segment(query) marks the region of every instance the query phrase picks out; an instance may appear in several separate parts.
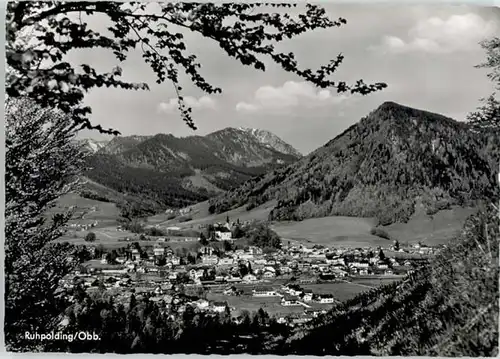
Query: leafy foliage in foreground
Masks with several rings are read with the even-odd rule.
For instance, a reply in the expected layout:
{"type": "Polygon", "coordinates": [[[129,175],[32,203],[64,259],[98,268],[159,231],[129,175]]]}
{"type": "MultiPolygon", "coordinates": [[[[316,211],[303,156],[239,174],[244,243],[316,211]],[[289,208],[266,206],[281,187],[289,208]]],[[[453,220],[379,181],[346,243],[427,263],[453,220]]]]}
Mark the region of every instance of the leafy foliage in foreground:
{"type": "Polygon", "coordinates": [[[293,164],[247,182],[240,187],[210,200],[212,212],[220,213],[244,205],[249,209],[271,200],[276,200],[277,204],[270,214],[269,220],[296,220],[333,215],[368,217],[377,217],[381,225],[407,221],[414,212],[416,203],[422,203],[429,214],[457,205],[462,206],[494,197],[498,192],[493,153],[498,153],[498,146],[481,133],[473,133],[468,125],[440,115],[387,102],[322,147],[293,164]]]}
{"type": "Polygon", "coordinates": [[[73,216],[72,211],[57,214],[47,221],[46,212],[54,206],[57,199],[77,187],[75,179],[80,173],[83,166],[83,156],[73,142],[75,134],[67,117],[56,111],[45,109],[26,99],[9,99],[6,104],[6,160],[5,189],[6,196],[5,217],[5,317],[4,328],[6,335],[6,347],[11,350],[15,348],[27,351],[35,347],[37,343],[23,338],[26,332],[46,333],[51,329],[52,320],[64,306],[54,293],[60,279],[70,271],[78,262],[82,253],[79,249],[67,244],[55,244],[51,242],[63,234],[66,222],[73,216]]]}
{"type": "Polygon", "coordinates": [[[208,83],[200,72],[201,65],[196,56],[188,51],[183,34],[174,29],[181,29],[196,33],[215,42],[229,57],[233,57],[242,64],[264,71],[266,67],[262,59],[269,60],[283,69],[321,88],[334,88],[339,93],[347,92],[365,94],[386,88],[384,83],[366,84],[361,80],[352,85],[329,79],[345,58],[340,55],[315,71],[301,68],[293,53],[282,53],[274,46],[283,41],[313,30],[338,27],[346,23],[346,19],[330,20],[322,7],[307,4],[303,12],[293,16],[285,11],[270,13],[273,8],[284,10],[297,4],[231,3],[217,4],[213,3],[177,2],[159,3],[137,2],[126,3],[105,1],[93,2],[82,1],[74,2],[11,1],[7,4],[6,29],[6,58],[9,69],[6,81],[6,93],[11,97],[29,97],[44,107],[56,108],[72,115],[75,128],[97,129],[102,132],[118,134],[118,131],[104,129],[99,125],[93,126],[89,121],[90,108],[84,105],[84,95],[89,90],[98,87],[116,87],[128,90],[150,89],[147,83],[131,83],[121,79],[122,69],[118,66],[107,73],[100,73],[88,63],[77,67],[63,60],[70,50],[77,49],[106,49],[113,52],[118,62],[124,61],[130,52],[140,47],[145,63],[149,65],[156,76],[156,83],[161,84],[168,80],[172,83],[178,96],[179,110],[182,118],[190,128],[196,129],[191,113],[191,109],[183,100],[180,73],[184,72],[193,84],[205,93],[221,93],[221,89],[208,83]],[[100,16],[104,16],[109,20],[108,35],[103,35],[91,27],[91,19],[100,16]]]}

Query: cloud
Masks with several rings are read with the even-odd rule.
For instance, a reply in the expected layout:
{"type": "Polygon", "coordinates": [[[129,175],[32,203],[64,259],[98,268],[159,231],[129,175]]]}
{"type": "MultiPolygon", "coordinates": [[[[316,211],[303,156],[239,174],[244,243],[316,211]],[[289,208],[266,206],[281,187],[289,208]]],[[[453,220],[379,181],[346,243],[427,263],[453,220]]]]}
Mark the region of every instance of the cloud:
{"type": "Polygon", "coordinates": [[[452,15],[447,18],[433,17],[421,20],[416,25],[410,29],[406,40],[395,36],[387,36],[383,37],[381,44],[370,49],[398,53],[416,51],[435,53],[448,53],[462,51],[467,51],[476,48],[481,40],[493,35],[497,29],[497,24],[493,21],[487,21],[477,14],[471,13],[460,15],[452,15]]]}
{"type": "MultiPolygon", "coordinates": [[[[203,96],[198,99],[190,96],[185,96],[184,99],[185,104],[193,109],[207,109],[214,110],[216,107],[216,102],[211,98],[207,96],[203,96]]],[[[172,98],[166,102],[161,102],[158,106],[158,111],[167,113],[177,111],[178,107],[178,98],[172,98]]]]}
{"type": "Polygon", "coordinates": [[[334,95],[328,90],[323,89],[319,90],[309,83],[303,82],[287,81],[282,86],[274,87],[269,85],[260,87],[255,92],[252,100],[247,102],[238,102],[235,109],[240,112],[255,112],[261,110],[285,110],[298,107],[313,107],[338,104],[344,101],[349,97],[345,95],[334,95]]]}

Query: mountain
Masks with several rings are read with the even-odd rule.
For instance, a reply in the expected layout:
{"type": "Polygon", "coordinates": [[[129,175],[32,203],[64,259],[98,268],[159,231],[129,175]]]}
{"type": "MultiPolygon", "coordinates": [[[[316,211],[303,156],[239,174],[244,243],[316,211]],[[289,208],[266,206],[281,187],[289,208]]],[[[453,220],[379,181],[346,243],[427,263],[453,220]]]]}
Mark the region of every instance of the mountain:
{"type": "Polygon", "coordinates": [[[290,145],[271,132],[264,130],[257,129],[251,128],[244,128],[240,127],[239,130],[244,131],[250,134],[256,138],[259,142],[272,148],[279,152],[292,155],[298,157],[302,157],[302,154],[290,145]]]}
{"type": "Polygon", "coordinates": [[[425,210],[429,215],[454,205],[465,206],[480,200],[493,198],[498,195],[496,183],[494,161],[487,149],[492,144],[483,136],[470,130],[468,125],[437,114],[404,106],[391,102],[386,102],[364,118],[318,149],[294,163],[248,181],[241,186],[210,200],[210,212],[219,213],[245,205],[249,209],[275,199],[277,204],[269,215],[269,220],[296,220],[333,215],[368,217],[377,217],[382,225],[407,221],[416,210],[425,210]]]}
{"type": "Polygon", "coordinates": [[[117,136],[111,140],[104,146],[100,149],[100,153],[112,154],[116,154],[124,152],[132,148],[142,142],[152,137],[153,136],[130,136],[122,137],[117,136]]]}
{"type": "Polygon", "coordinates": [[[90,153],[96,153],[107,145],[109,141],[107,140],[102,140],[86,139],[82,139],[77,141],[83,148],[84,150],[89,152],[90,153]]]}
{"type": "MultiPolygon", "coordinates": [[[[205,200],[221,192],[235,187],[254,177],[296,161],[300,156],[281,152],[262,142],[252,133],[234,128],[228,128],[203,136],[191,136],[178,138],[170,134],[158,134],[154,136],[139,136],[117,137],[87,159],[90,169],[85,175],[94,182],[129,196],[138,196],[156,203],[158,208],[171,207],[182,207],[205,200]]],[[[274,135],[277,139],[275,143],[284,142],[274,135]]]]}

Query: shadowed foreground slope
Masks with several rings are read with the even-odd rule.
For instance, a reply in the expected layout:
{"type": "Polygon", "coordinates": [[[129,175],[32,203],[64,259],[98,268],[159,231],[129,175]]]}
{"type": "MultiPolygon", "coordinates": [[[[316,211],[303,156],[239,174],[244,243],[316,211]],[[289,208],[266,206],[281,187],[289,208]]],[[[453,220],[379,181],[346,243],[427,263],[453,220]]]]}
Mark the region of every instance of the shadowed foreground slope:
{"type": "Polygon", "coordinates": [[[454,240],[430,264],[399,282],[362,294],[320,318],[305,331],[301,328],[288,341],[286,352],[301,354],[361,355],[478,356],[496,356],[498,352],[499,278],[498,256],[499,252],[499,225],[498,209],[492,208],[469,218],[460,237],[454,240]]]}

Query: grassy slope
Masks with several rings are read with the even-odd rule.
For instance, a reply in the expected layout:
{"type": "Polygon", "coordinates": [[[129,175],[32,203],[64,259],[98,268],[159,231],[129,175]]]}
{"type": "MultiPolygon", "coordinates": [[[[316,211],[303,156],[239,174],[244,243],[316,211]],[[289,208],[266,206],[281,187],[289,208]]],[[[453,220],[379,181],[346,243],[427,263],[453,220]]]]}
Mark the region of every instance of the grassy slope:
{"type": "MultiPolygon", "coordinates": [[[[387,247],[393,244],[393,242],[370,234],[370,230],[376,225],[376,220],[372,218],[344,217],[339,216],[319,217],[296,222],[292,221],[272,222],[272,227],[283,239],[309,246],[316,244],[331,245],[340,245],[350,247],[376,246],[387,247]]],[[[401,242],[414,243],[421,242],[429,245],[444,244],[459,233],[467,217],[476,211],[475,209],[455,207],[449,210],[443,210],[431,216],[419,211],[406,223],[398,223],[383,227],[391,236],[401,242]]],[[[242,207],[218,214],[208,214],[208,201],[191,206],[192,212],[187,216],[192,217],[191,221],[181,223],[176,219],[167,220],[167,215],[162,214],[147,218],[150,224],[160,224],[164,226],[178,226],[182,228],[196,228],[200,225],[217,222],[225,222],[227,215],[232,221],[238,218],[242,221],[249,220],[267,220],[269,213],[275,204],[274,200],[248,211],[242,207]]]]}

